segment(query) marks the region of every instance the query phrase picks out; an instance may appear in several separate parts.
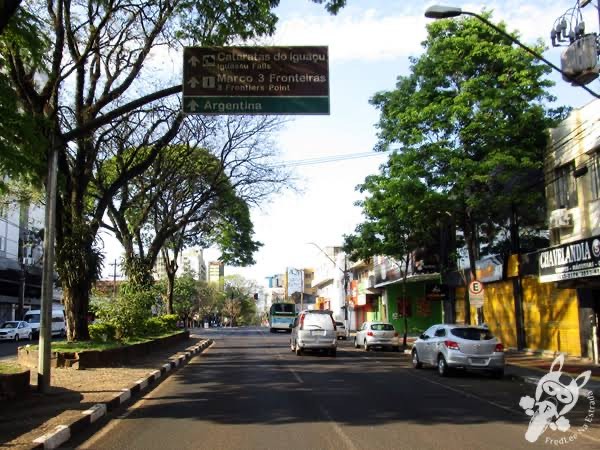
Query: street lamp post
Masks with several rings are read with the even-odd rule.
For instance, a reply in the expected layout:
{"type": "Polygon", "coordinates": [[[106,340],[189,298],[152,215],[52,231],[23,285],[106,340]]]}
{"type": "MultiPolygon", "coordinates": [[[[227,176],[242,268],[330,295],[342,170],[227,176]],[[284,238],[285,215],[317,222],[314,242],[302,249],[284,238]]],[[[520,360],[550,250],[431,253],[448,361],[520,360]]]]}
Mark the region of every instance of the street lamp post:
{"type": "Polygon", "coordinates": [[[514,43],[529,53],[533,56],[561,74],[566,79],[582,88],[596,98],[600,98],[600,94],[596,93],[580,82],[546,59],[541,55],[525,45],[515,38],[482,16],[478,14],[469,11],[465,11],[460,8],[440,5],[433,5],[426,10],[425,17],[435,19],[453,18],[462,15],[469,15],[475,17],[489,26],[499,33],[506,37],[514,43]]]}

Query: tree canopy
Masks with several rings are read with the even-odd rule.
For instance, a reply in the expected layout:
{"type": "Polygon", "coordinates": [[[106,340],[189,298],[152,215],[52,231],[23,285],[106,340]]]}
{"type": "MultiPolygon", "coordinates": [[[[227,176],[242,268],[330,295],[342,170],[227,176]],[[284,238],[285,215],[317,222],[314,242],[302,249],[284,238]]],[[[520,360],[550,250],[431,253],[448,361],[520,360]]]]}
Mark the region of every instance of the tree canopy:
{"type": "MultiPolygon", "coordinates": [[[[411,73],[397,78],[396,90],[376,93],[370,101],[380,111],[377,151],[396,149],[378,176],[369,177],[361,188],[372,195],[361,204],[367,220],[357,228],[358,235],[347,243],[366,247],[361,253],[387,253],[403,247],[398,242],[409,242],[405,237],[413,235],[412,247],[425,237],[418,234],[440,220],[440,214],[452,216],[468,247],[472,276],[479,249],[478,238],[484,232],[491,242],[499,226],[507,222],[511,210],[516,209],[523,223],[543,224],[543,190],[531,183],[541,173],[548,128],[565,113],[565,108],[549,109],[548,105],[555,99],[545,90],[553,84],[544,77],[551,70],[502,35],[475,18],[434,21],[427,26],[428,36],[423,43],[424,53],[419,57],[411,58],[411,73]]],[[[491,20],[491,13],[483,12],[486,18],[491,20]]],[[[534,49],[542,51],[539,43],[534,49]]]]}
{"type": "MultiPolygon", "coordinates": [[[[87,312],[91,285],[101,272],[102,256],[97,246],[97,234],[111,199],[122,187],[146,171],[166,146],[181,144],[177,137],[184,121],[178,97],[172,97],[182,91],[177,74],[158,79],[156,75],[171,51],[190,45],[221,45],[272,34],[278,19],[272,10],[279,2],[275,0],[241,2],[226,0],[107,1],[83,0],[61,0],[53,2],[38,0],[24,0],[0,36],[0,94],[3,122],[0,129],[0,169],[27,177],[32,180],[45,180],[48,157],[55,149],[58,153],[58,182],[56,246],[56,261],[63,288],[69,340],[87,339],[87,312]],[[101,192],[95,188],[103,161],[116,157],[123,159],[109,186],[101,192]]],[[[345,2],[333,0],[324,5],[334,11],[345,2]]]]}

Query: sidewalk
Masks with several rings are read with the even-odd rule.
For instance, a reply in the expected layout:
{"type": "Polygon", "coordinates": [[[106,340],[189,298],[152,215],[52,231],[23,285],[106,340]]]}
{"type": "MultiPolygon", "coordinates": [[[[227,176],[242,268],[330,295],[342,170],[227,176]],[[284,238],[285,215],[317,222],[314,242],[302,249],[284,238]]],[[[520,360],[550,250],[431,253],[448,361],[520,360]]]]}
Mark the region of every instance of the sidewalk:
{"type": "Polygon", "coordinates": [[[206,339],[202,339],[192,334],[190,339],[172,344],[168,347],[153,352],[119,367],[80,370],[70,369],[53,369],[51,373],[51,386],[48,393],[42,394],[35,391],[37,373],[34,368],[31,377],[32,391],[29,396],[17,400],[0,402],[0,449],[49,449],[57,447],[69,440],[72,434],[89,427],[108,413],[121,405],[129,402],[155,387],[171,373],[184,364],[193,356],[208,347],[213,341],[206,339]]]}
{"type": "MultiPolygon", "coordinates": [[[[532,355],[525,352],[509,351],[506,354],[506,374],[515,376],[526,382],[536,385],[540,378],[549,372],[555,357],[548,357],[537,355],[532,355]]],[[[591,391],[600,398],[600,366],[586,359],[572,358],[566,357],[561,371],[575,378],[587,370],[591,370],[591,377],[584,387],[580,392],[580,395],[587,395],[587,391],[591,391]]]]}

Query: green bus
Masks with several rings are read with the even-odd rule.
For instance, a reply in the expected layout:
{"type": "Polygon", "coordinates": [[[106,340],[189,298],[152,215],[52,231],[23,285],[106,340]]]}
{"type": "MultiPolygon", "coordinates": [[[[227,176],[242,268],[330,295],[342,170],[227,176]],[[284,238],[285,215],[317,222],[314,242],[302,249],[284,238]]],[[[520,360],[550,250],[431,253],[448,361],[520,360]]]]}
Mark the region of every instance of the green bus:
{"type": "Polygon", "coordinates": [[[284,330],[288,332],[292,332],[290,326],[293,322],[296,316],[295,303],[285,303],[281,302],[279,303],[273,303],[270,308],[269,315],[269,326],[271,334],[280,330],[284,330]]]}

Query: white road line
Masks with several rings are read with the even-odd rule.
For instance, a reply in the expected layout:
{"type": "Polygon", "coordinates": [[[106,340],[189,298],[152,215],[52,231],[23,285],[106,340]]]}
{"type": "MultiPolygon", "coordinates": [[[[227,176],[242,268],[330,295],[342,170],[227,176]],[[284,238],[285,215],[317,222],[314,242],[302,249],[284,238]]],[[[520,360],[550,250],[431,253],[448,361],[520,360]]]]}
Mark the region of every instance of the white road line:
{"type": "MultiPolygon", "coordinates": [[[[460,389],[454,388],[442,383],[437,382],[421,376],[411,374],[407,372],[407,375],[411,376],[411,377],[426,381],[430,383],[444,388],[471,398],[478,400],[514,414],[522,416],[523,412],[520,410],[502,405],[498,403],[471,393],[465,391],[460,389]]],[[[594,442],[600,442],[600,439],[590,436],[586,433],[578,433],[578,437],[582,437],[594,442]]]]}
{"type": "Polygon", "coordinates": [[[352,441],[330,414],[320,403],[319,408],[321,412],[329,421],[334,431],[340,438],[345,445],[347,449],[352,450],[357,450],[357,448],[352,441]]]}

